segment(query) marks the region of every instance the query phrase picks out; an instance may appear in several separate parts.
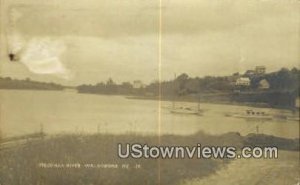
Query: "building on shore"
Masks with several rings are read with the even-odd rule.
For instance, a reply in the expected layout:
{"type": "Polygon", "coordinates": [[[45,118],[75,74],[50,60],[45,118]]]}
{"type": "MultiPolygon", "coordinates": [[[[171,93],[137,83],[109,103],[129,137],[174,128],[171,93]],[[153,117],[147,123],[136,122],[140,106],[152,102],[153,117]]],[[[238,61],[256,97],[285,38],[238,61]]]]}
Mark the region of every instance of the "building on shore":
{"type": "Polygon", "coordinates": [[[266,67],[264,66],[256,66],[255,69],[255,74],[257,75],[261,75],[265,74],[266,70],[266,67]]]}
{"type": "Polygon", "coordinates": [[[236,86],[240,86],[249,87],[251,83],[250,79],[247,77],[241,77],[237,79],[235,83],[236,86]]]}
{"type": "Polygon", "coordinates": [[[255,70],[247,70],[244,75],[247,76],[252,76],[256,75],[256,74],[255,70]]]}
{"type": "Polygon", "coordinates": [[[247,77],[251,77],[249,78],[256,76],[264,75],[266,72],[266,67],[264,66],[256,66],[255,69],[250,69],[245,72],[243,76],[247,77]]]}
{"type": "Polygon", "coordinates": [[[140,80],[137,80],[133,81],[133,88],[135,89],[139,89],[144,87],[144,85],[140,80]]]}
{"type": "Polygon", "coordinates": [[[258,89],[260,89],[265,90],[270,88],[270,84],[269,83],[266,79],[263,79],[259,81],[258,89]]]}

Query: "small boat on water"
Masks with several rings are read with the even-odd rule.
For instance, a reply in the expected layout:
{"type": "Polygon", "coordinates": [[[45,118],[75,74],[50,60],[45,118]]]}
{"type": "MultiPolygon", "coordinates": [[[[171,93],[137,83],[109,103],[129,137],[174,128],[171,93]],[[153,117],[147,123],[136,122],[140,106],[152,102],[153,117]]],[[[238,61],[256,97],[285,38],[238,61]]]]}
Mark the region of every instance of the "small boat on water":
{"type": "Polygon", "coordinates": [[[273,118],[272,116],[263,111],[256,111],[249,109],[244,112],[242,113],[233,114],[232,117],[240,118],[249,119],[267,120],[272,120],[273,118]]]}
{"type": "Polygon", "coordinates": [[[171,113],[178,114],[188,114],[202,116],[203,114],[203,110],[195,110],[188,107],[180,107],[178,108],[173,108],[171,111],[171,113]]]}
{"type": "Polygon", "coordinates": [[[290,116],[292,117],[287,117],[287,120],[291,121],[295,121],[299,122],[300,121],[299,116],[290,116]]]}
{"type": "MultiPolygon", "coordinates": [[[[179,106],[181,107],[176,107],[175,104],[176,100],[175,102],[175,96],[172,103],[172,108],[170,112],[174,114],[178,114],[193,115],[202,116],[204,111],[200,108],[200,96],[198,100],[198,105],[197,109],[195,108],[187,107],[179,106]]],[[[176,79],[176,73],[175,75],[175,81],[176,79]]]]}
{"type": "Polygon", "coordinates": [[[202,116],[204,112],[204,111],[205,110],[201,109],[200,104],[200,99],[199,99],[197,108],[185,107],[176,107],[175,105],[175,101],[173,101],[173,103],[172,108],[170,112],[176,114],[180,114],[195,115],[202,116]]]}

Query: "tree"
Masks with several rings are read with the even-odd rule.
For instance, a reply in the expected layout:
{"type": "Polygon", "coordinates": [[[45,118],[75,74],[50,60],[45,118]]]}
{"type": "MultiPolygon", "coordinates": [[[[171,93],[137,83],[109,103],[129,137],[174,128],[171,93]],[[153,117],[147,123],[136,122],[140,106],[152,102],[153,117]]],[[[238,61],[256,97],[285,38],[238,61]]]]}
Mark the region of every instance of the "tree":
{"type": "Polygon", "coordinates": [[[106,83],[107,86],[114,85],[115,85],[114,80],[113,82],[112,78],[109,78],[106,83]]]}

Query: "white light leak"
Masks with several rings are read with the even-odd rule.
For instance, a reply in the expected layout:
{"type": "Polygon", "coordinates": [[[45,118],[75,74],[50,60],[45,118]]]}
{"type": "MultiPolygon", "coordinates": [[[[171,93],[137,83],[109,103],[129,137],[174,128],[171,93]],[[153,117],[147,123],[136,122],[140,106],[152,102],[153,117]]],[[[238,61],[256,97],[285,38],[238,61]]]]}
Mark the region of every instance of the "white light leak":
{"type": "Polygon", "coordinates": [[[23,16],[21,12],[14,8],[11,8],[9,16],[9,26],[7,30],[8,48],[8,52],[17,56],[19,61],[25,65],[31,72],[38,74],[48,74],[55,75],[61,78],[70,79],[72,75],[71,75],[70,71],[65,68],[61,61],[61,55],[66,49],[64,42],[60,40],[56,40],[51,38],[45,37],[39,37],[30,39],[26,38],[19,33],[16,29],[16,25],[18,20],[23,16]]]}
{"type": "Polygon", "coordinates": [[[59,40],[55,40],[48,38],[35,38],[30,40],[29,40],[27,44],[25,46],[22,51],[21,58],[20,62],[26,65],[29,70],[34,73],[39,74],[52,74],[65,79],[69,79],[71,76],[70,71],[66,69],[62,63],[60,58],[61,54],[65,51],[66,48],[64,42],[63,42],[59,40]]]}

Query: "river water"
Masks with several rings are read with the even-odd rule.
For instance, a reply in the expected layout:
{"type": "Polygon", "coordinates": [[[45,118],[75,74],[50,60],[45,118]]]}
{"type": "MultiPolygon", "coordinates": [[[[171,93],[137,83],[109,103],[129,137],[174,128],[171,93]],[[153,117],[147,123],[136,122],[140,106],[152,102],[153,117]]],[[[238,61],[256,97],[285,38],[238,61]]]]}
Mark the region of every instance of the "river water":
{"type": "MultiPolygon", "coordinates": [[[[75,133],[87,134],[92,133],[111,133],[116,134],[127,133],[150,134],[174,134],[185,135],[195,133],[199,131],[211,134],[220,134],[230,132],[239,132],[243,135],[256,132],[290,138],[299,138],[299,123],[296,121],[284,121],[276,120],[264,121],[254,120],[250,121],[244,119],[224,116],[229,112],[236,113],[245,111],[247,109],[253,109],[267,112],[273,114],[293,114],[285,110],[262,108],[253,108],[245,106],[210,104],[200,104],[205,111],[203,116],[171,114],[170,110],[172,105],[172,102],[162,101],[160,105],[156,100],[144,100],[128,99],[123,96],[114,96],[83,94],[79,94],[75,92],[61,91],[40,91],[18,90],[0,90],[0,119],[1,133],[3,137],[7,137],[33,133],[42,130],[48,134],[75,133]]],[[[195,103],[176,103],[176,106],[198,107],[195,103]]]]}

